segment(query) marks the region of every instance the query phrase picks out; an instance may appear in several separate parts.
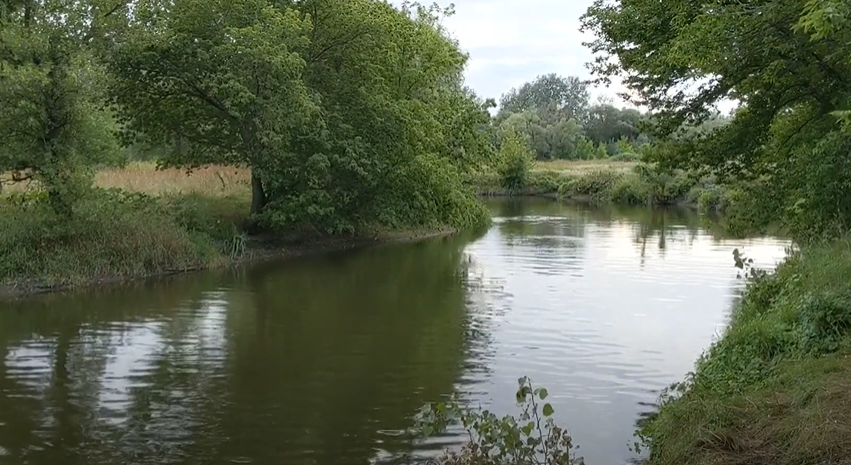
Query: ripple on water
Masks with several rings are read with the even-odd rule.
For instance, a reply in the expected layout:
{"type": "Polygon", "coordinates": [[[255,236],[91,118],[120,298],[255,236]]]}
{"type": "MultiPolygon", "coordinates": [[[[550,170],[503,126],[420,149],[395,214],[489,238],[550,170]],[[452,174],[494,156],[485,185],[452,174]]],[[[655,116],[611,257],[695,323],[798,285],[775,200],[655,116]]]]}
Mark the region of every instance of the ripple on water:
{"type": "Polygon", "coordinates": [[[5,341],[0,380],[0,462],[48,465],[75,454],[91,465],[122,463],[191,463],[265,463],[310,464],[389,463],[407,453],[426,458],[463,440],[457,428],[435,437],[410,441],[411,416],[423,401],[446,398],[454,389],[462,399],[500,413],[516,412],[513,400],[519,375],[548,387],[558,420],[570,428],[588,463],[626,463],[635,422],[649,414],[660,391],[690,370],[695,359],[725,325],[742,284],[732,267],[732,247],[742,247],[761,264],[782,257],[783,242],[773,240],[723,241],[677,217],[634,217],[549,204],[546,209],[512,218],[495,218],[493,228],[470,244],[445,241],[370,250],[246,269],[230,274],[206,274],[102,296],[60,299],[40,316],[0,327],[0,341],[5,341]]]}

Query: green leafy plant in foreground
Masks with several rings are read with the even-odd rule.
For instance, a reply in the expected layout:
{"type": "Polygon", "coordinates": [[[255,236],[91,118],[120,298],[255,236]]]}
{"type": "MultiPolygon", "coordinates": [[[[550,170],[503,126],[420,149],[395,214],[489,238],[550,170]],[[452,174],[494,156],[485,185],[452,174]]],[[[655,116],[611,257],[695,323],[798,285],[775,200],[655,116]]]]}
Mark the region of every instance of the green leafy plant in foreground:
{"type": "Polygon", "coordinates": [[[449,426],[460,424],[467,433],[469,440],[459,451],[448,451],[430,463],[441,465],[580,465],[584,463],[583,458],[575,456],[572,438],[567,430],[556,425],[553,418],[554,410],[550,403],[544,403],[549,394],[545,388],[535,388],[528,377],[518,378],[517,402],[521,410],[519,417],[508,415],[501,417],[487,410],[465,407],[455,397],[447,402],[425,405],[416,416],[417,428],[423,435],[428,436],[445,432],[449,426]]]}

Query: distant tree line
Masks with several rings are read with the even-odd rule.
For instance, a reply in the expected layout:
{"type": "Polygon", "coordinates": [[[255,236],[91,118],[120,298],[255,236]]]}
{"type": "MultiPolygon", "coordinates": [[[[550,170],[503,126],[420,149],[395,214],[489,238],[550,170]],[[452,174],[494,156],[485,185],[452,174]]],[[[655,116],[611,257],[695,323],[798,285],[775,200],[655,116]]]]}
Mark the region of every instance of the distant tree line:
{"type": "MultiPolygon", "coordinates": [[[[573,76],[564,77],[554,73],[541,75],[517,88],[512,88],[501,97],[496,115],[493,122],[494,139],[497,146],[507,131],[512,130],[522,135],[538,160],[564,160],[597,159],[615,157],[622,159],[637,159],[653,140],[643,125],[650,122],[649,115],[634,108],[620,108],[604,101],[592,104],[590,100],[589,83],[573,76]]],[[[717,115],[695,131],[725,124],[727,120],[723,115],[717,115]]]]}

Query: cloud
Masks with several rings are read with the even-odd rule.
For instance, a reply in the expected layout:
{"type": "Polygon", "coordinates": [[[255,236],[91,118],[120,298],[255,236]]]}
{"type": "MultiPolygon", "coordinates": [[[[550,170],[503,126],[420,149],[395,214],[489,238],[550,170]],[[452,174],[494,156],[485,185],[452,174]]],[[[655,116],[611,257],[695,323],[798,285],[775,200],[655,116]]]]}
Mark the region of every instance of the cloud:
{"type": "MultiPolygon", "coordinates": [[[[592,4],[594,0],[437,0],[439,5],[444,6],[454,3],[456,14],[445,21],[445,26],[471,56],[465,76],[467,84],[481,96],[497,98],[510,89],[532,80],[539,75],[551,73],[588,79],[592,77],[585,65],[595,57],[583,43],[594,40],[594,36],[580,31],[580,18],[592,4]]],[[[613,77],[611,87],[591,88],[592,99],[604,96],[620,107],[626,103],[617,95],[626,91],[619,79],[613,77]]],[[[728,112],[736,105],[726,100],[718,106],[723,112],[728,112]]],[[[393,4],[400,5],[403,0],[391,0],[393,4]]],[[[420,1],[427,4],[430,0],[420,1]]]]}
{"type": "MultiPolygon", "coordinates": [[[[594,39],[591,35],[579,32],[580,18],[591,4],[593,0],[455,0],[456,15],[446,20],[446,25],[471,57],[466,76],[468,84],[484,97],[498,97],[509,89],[524,84],[539,75],[553,72],[567,76],[592,77],[585,66],[594,56],[582,43],[594,39]]],[[[618,85],[608,89],[595,89],[593,95],[603,94],[616,99],[616,93],[623,89],[618,85]]]]}

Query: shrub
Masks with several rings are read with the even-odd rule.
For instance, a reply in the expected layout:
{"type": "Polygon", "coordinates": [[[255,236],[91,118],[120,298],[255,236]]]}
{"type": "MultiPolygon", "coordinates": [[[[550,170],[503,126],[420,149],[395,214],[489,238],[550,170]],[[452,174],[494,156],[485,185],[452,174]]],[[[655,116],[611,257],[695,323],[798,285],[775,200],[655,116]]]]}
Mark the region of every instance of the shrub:
{"type": "Polygon", "coordinates": [[[595,201],[608,200],[611,191],[618,181],[622,179],[623,174],[614,170],[608,169],[598,169],[576,176],[571,177],[560,187],[559,191],[560,195],[567,196],[585,195],[590,196],[595,201]]]}
{"type": "Polygon", "coordinates": [[[700,190],[697,199],[697,204],[699,211],[706,213],[713,212],[719,212],[723,210],[725,197],[724,190],[717,186],[713,186],[708,188],[700,190]]]}
{"type": "Polygon", "coordinates": [[[499,154],[500,165],[498,169],[501,180],[502,187],[509,190],[517,190],[521,189],[527,185],[528,179],[534,163],[534,157],[521,136],[512,130],[505,135],[501,143],[499,154]]]}
{"type": "Polygon", "coordinates": [[[559,187],[564,180],[563,176],[560,172],[548,170],[546,171],[533,171],[528,174],[527,187],[537,193],[550,193],[557,192],[559,187]]]}
{"type": "Polygon", "coordinates": [[[634,162],[640,160],[640,156],[633,152],[625,152],[623,153],[619,153],[610,157],[609,156],[609,160],[619,162],[634,162]]]}
{"type": "Polygon", "coordinates": [[[610,195],[611,201],[618,204],[633,205],[644,205],[648,203],[650,194],[648,187],[641,178],[635,175],[627,175],[618,180],[612,189],[610,195]]]}
{"type": "Polygon", "coordinates": [[[466,408],[453,398],[450,402],[424,405],[416,417],[418,431],[426,436],[443,433],[450,426],[459,424],[466,430],[469,440],[460,451],[447,451],[435,463],[442,465],[567,465],[582,464],[584,459],[575,456],[572,438],[567,430],[556,425],[552,417],[554,410],[550,403],[544,403],[549,394],[545,388],[534,388],[529,378],[523,377],[518,380],[519,387],[516,393],[516,400],[521,409],[519,417],[508,415],[501,417],[487,410],[466,408]]]}

